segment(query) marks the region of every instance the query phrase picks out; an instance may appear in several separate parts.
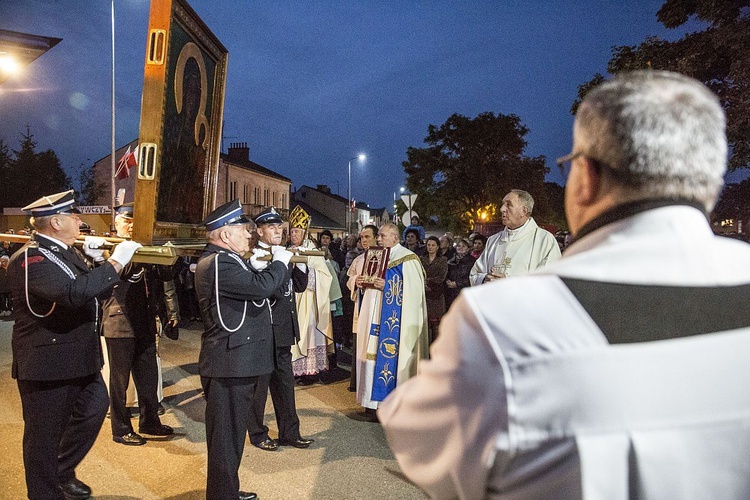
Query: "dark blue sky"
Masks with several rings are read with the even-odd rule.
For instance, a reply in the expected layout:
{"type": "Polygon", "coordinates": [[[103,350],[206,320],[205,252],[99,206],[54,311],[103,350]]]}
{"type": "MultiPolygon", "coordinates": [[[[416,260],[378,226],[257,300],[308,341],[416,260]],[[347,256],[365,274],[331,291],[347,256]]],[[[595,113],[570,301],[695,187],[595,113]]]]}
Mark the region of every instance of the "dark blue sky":
{"type": "MultiPolygon", "coordinates": [[[[225,150],[230,142],[248,142],[253,160],[292,179],[293,186],[327,184],[346,197],[347,160],[364,151],[368,156],[366,163],[352,162],[352,196],[375,207],[391,206],[394,191],[404,184],[403,163],[408,146],[421,147],[429,124],[441,125],[453,112],[472,117],[484,111],[518,115],[529,129],[527,155],[546,155],[552,181],[560,181],[553,159],[570,151],[572,117],[569,111],[579,86],[598,71],[604,73],[614,45],[637,44],[650,34],[677,40],[684,31],[666,30],[655,19],[662,0],[636,1],[257,1],[191,0],[190,4],[229,51],[225,114],[225,150]]],[[[70,174],[108,154],[110,141],[110,2],[106,0],[0,0],[0,28],[63,38],[62,42],[25,69],[20,75],[0,85],[0,136],[15,149],[28,123],[40,149],[55,149],[70,174]]],[[[118,146],[137,138],[149,4],[147,0],[116,0],[116,141],[118,146]]]]}

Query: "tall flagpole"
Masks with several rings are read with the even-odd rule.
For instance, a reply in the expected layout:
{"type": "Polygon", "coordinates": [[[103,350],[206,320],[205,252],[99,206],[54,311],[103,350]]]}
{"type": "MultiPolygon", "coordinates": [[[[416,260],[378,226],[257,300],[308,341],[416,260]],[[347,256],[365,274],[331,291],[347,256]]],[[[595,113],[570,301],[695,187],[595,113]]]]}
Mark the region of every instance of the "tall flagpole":
{"type": "Polygon", "coordinates": [[[110,231],[114,231],[115,223],[115,181],[116,161],[115,154],[116,150],[115,133],[115,28],[114,5],[114,0],[111,0],[111,25],[112,47],[112,53],[111,84],[112,89],[111,104],[111,176],[111,220],[110,231]]]}

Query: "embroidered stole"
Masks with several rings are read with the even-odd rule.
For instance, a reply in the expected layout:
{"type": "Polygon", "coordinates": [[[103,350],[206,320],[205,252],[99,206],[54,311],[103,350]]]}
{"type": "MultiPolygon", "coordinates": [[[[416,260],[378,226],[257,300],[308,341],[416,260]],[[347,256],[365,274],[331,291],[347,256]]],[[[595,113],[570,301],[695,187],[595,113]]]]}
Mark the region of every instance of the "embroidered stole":
{"type": "Polygon", "coordinates": [[[371,399],[375,401],[383,401],[388,394],[395,389],[397,381],[399,348],[403,299],[403,267],[401,263],[387,269],[385,277],[385,286],[383,291],[380,324],[372,324],[370,334],[378,338],[372,394],[371,399]]]}

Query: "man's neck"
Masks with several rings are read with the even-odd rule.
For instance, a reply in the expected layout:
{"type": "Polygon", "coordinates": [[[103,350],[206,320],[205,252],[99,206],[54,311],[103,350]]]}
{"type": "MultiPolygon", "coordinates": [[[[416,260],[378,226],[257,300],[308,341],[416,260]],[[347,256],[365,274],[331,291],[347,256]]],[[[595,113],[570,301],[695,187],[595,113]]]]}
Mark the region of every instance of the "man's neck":
{"type": "Polygon", "coordinates": [[[66,249],[70,246],[54,236],[44,232],[39,232],[38,230],[37,235],[45,238],[55,243],[60,245],[65,249],[66,249]]]}
{"type": "Polygon", "coordinates": [[[530,219],[531,218],[528,218],[521,223],[521,224],[514,227],[506,226],[508,230],[513,231],[520,229],[527,224],[530,219]]]}
{"type": "Polygon", "coordinates": [[[220,240],[213,240],[209,241],[209,243],[215,246],[233,253],[237,253],[237,252],[230,248],[227,244],[220,240]]]}

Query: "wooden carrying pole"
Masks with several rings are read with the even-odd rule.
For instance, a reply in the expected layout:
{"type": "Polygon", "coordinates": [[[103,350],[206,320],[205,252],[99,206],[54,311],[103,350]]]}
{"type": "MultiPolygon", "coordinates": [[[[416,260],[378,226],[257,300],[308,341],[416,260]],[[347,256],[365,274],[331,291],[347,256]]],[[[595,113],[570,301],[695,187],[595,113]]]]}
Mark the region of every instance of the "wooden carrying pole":
{"type": "MultiPolygon", "coordinates": [[[[163,265],[173,265],[179,256],[184,256],[197,257],[201,255],[204,247],[202,244],[190,245],[173,245],[168,243],[164,245],[150,246],[143,246],[137,249],[132,260],[132,262],[163,265]]],[[[291,263],[307,263],[307,257],[324,255],[323,251],[314,251],[307,250],[303,251],[294,251],[295,255],[292,258],[291,263]]],[[[25,235],[10,234],[0,233],[0,241],[7,241],[13,243],[27,243],[32,237],[25,235]]],[[[110,250],[126,239],[110,237],[104,237],[106,244],[101,247],[110,250]]],[[[79,237],[74,244],[76,247],[82,247],[84,242],[84,237],[79,237]]],[[[270,254],[257,259],[263,261],[269,261],[273,259],[270,254]]]]}

